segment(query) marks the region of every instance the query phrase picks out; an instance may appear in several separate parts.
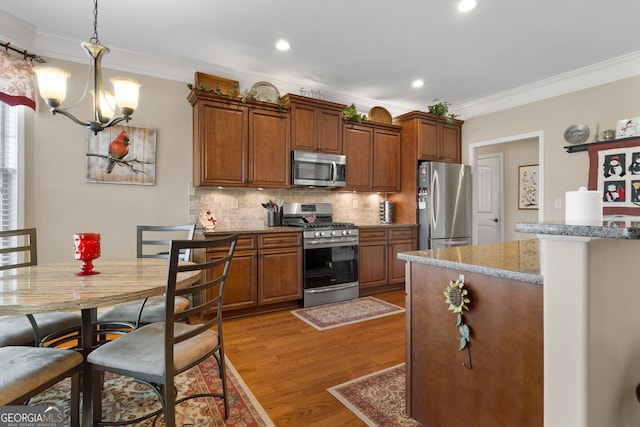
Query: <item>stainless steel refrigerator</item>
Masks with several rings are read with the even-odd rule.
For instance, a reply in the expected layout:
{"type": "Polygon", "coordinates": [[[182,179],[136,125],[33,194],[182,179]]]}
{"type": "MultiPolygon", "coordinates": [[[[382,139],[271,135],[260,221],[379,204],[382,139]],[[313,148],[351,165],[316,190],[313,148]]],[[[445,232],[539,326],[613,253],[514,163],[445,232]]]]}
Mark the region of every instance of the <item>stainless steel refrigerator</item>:
{"type": "Polygon", "coordinates": [[[418,193],[417,198],[418,204],[419,242],[419,249],[430,249],[469,245],[471,244],[472,226],[472,186],[471,167],[466,165],[436,162],[423,162],[418,165],[418,193]]]}

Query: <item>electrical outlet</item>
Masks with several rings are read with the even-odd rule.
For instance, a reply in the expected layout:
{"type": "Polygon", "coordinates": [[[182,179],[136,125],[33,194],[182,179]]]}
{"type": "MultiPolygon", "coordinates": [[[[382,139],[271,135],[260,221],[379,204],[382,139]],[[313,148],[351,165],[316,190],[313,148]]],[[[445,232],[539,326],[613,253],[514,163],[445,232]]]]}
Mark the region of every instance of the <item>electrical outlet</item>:
{"type": "Polygon", "coordinates": [[[354,209],[358,209],[359,206],[358,199],[354,198],[352,202],[352,208],[354,209]]]}
{"type": "Polygon", "coordinates": [[[459,276],[458,280],[460,283],[464,283],[465,276],[463,274],[459,274],[459,276]]]}
{"type": "Polygon", "coordinates": [[[555,208],[560,209],[561,209],[563,205],[562,198],[556,198],[554,202],[554,204],[555,208]]]}
{"type": "Polygon", "coordinates": [[[236,197],[232,197],[230,200],[230,208],[233,209],[237,209],[238,207],[238,198],[236,197]]]}

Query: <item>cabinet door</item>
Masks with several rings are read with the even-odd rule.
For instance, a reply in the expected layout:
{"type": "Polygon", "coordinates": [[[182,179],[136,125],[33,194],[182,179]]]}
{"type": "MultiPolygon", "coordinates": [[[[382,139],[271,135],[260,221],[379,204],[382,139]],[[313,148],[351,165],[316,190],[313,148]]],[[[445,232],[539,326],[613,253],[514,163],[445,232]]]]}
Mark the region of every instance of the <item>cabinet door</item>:
{"type": "Polygon", "coordinates": [[[367,127],[349,124],[344,127],[344,152],[347,161],[346,182],[347,188],[368,190],[372,189],[372,170],[373,160],[372,156],[373,134],[373,130],[367,127]]]}
{"type": "MultiPolygon", "coordinates": [[[[223,298],[223,310],[232,310],[257,306],[258,302],[257,295],[257,285],[256,281],[257,271],[257,251],[235,252],[227,276],[223,298]]],[[[210,253],[207,259],[211,259],[216,256],[210,253]]]]}
{"type": "Polygon", "coordinates": [[[386,130],[377,129],[374,132],[373,155],[373,189],[384,191],[400,191],[400,133],[386,130]]]}
{"type": "Polygon", "coordinates": [[[401,252],[407,252],[416,250],[416,242],[398,242],[389,244],[389,284],[400,284],[405,282],[405,264],[406,262],[397,258],[397,254],[401,252]]]}
{"type": "Polygon", "coordinates": [[[343,145],[342,120],[341,111],[330,110],[326,109],[319,109],[317,113],[317,147],[321,152],[339,154],[343,154],[343,145]]]}
{"type": "Polygon", "coordinates": [[[360,244],[359,249],[359,282],[361,293],[367,293],[367,287],[373,287],[387,284],[388,264],[388,254],[387,241],[378,243],[367,243],[366,245],[360,244]]]}
{"type": "Polygon", "coordinates": [[[460,147],[461,143],[460,128],[459,126],[443,124],[441,130],[441,135],[439,147],[439,160],[447,162],[460,163],[461,159],[460,147]]]}
{"type": "Polygon", "coordinates": [[[424,121],[420,121],[418,131],[418,154],[420,160],[438,160],[438,137],[439,125],[436,123],[432,123],[424,121]]]}
{"type": "Polygon", "coordinates": [[[292,104],[290,112],[291,116],[291,142],[293,150],[315,151],[316,149],[315,133],[316,117],[316,108],[304,105],[296,105],[292,104]]]}
{"type": "Polygon", "coordinates": [[[246,173],[248,157],[247,118],[247,109],[230,104],[207,102],[199,102],[196,108],[197,119],[194,123],[195,144],[194,149],[194,185],[245,186],[248,178],[246,173]]]}
{"type": "Polygon", "coordinates": [[[249,148],[249,181],[251,186],[279,188],[285,188],[290,186],[290,164],[291,160],[289,134],[289,120],[288,115],[273,111],[251,108],[249,116],[249,135],[250,139],[249,148]]]}
{"type": "Polygon", "coordinates": [[[266,249],[259,252],[259,269],[258,288],[259,292],[258,301],[260,305],[296,300],[302,298],[302,247],[294,247],[292,248],[266,249]]]}

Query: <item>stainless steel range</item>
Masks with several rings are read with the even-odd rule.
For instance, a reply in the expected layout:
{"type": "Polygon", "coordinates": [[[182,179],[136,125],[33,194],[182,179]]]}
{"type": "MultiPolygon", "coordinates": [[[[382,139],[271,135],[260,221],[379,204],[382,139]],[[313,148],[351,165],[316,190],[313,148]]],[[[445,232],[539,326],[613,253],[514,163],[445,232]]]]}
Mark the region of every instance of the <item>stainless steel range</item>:
{"type": "Polygon", "coordinates": [[[303,272],[303,295],[302,306],[307,307],[353,299],[359,297],[358,266],[358,254],[359,236],[358,229],[354,224],[333,222],[333,209],[331,203],[293,203],[283,205],[283,225],[304,227],[303,234],[304,265],[303,272]]]}

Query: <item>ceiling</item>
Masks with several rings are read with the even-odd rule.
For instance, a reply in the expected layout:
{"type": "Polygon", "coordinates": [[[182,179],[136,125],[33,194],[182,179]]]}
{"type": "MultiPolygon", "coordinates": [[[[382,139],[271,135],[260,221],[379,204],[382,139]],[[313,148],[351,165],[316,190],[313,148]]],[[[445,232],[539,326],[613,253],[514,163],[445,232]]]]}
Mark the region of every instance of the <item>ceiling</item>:
{"type": "MultiPolygon", "coordinates": [[[[512,95],[511,104],[523,103],[547,93],[545,87],[551,87],[548,97],[577,87],[569,82],[582,78],[585,85],[601,83],[607,74],[613,79],[640,74],[640,38],[635,33],[640,17],[640,0],[536,0],[527,2],[510,0],[481,0],[477,9],[464,15],[457,11],[454,0],[403,0],[395,3],[385,0],[328,0],[311,2],[299,0],[188,0],[160,2],[156,0],[110,0],[99,3],[98,18],[99,41],[112,49],[104,61],[106,67],[192,82],[194,70],[239,80],[243,91],[259,80],[273,81],[282,93],[312,90],[325,99],[345,103],[355,102],[359,110],[365,112],[373,105],[385,105],[394,115],[416,109],[424,110],[436,100],[452,102],[451,109],[468,117],[481,110],[472,107],[512,95]],[[273,44],[282,37],[292,44],[288,52],[277,51],[273,44]],[[423,88],[413,89],[410,83],[419,78],[425,81],[423,88]],[[617,66],[618,72],[607,71],[617,66]]],[[[32,40],[3,40],[24,46],[44,57],[86,62],[78,42],[88,41],[93,34],[93,2],[89,0],[0,0],[0,11],[25,21],[35,34],[32,40]]]]}

